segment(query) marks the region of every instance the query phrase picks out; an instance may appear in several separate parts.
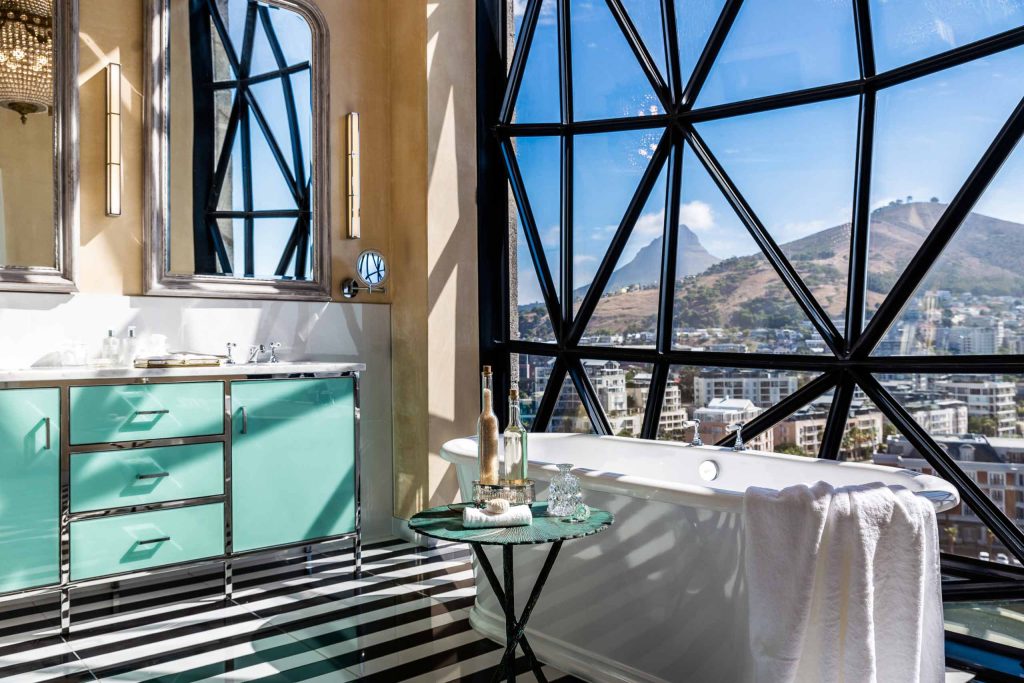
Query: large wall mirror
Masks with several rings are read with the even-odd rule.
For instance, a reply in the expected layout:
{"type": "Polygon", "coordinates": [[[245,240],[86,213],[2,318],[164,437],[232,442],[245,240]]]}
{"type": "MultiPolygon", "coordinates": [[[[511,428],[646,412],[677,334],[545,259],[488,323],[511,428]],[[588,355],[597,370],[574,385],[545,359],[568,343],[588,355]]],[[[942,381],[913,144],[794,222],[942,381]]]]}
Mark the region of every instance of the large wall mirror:
{"type": "Polygon", "coordinates": [[[330,291],[330,259],[328,134],[328,34],[324,18],[312,0],[149,0],[151,69],[148,81],[149,233],[147,243],[147,294],[326,299],[330,291]]]}
{"type": "Polygon", "coordinates": [[[66,292],[75,290],[74,250],[77,243],[78,207],[78,150],[77,129],[78,107],[78,43],[77,0],[0,0],[0,290],[18,290],[66,292]]]}

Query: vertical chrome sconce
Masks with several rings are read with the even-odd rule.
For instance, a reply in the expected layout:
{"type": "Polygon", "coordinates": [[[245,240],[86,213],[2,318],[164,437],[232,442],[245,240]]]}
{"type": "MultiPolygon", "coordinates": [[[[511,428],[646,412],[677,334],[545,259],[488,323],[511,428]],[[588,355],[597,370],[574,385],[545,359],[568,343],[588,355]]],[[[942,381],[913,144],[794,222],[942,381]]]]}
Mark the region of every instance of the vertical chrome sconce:
{"type": "Polygon", "coordinates": [[[107,92],[106,123],[107,127],[106,170],[107,195],[106,200],[106,215],[116,217],[122,214],[122,152],[121,148],[122,138],[121,111],[121,64],[109,63],[107,67],[107,92]]]}
{"type": "Polygon", "coordinates": [[[360,133],[359,114],[354,112],[346,115],[347,123],[347,187],[349,214],[348,219],[347,238],[352,239],[357,239],[361,237],[360,161],[360,133]]]}

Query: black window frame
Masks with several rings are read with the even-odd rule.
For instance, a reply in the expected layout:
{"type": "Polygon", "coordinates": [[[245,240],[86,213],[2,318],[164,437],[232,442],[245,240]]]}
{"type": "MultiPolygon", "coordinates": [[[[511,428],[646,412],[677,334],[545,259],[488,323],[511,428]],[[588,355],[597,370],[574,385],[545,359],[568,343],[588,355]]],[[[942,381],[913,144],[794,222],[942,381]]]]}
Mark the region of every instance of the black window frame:
{"type": "MultiPolygon", "coordinates": [[[[666,113],[651,116],[579,121],[572,117],[572,56],[568,1],[557,0],[558,40],[562,121],[557,123],[514,123],[512,116],[542,0],[528,0],[514,50],[511,46],[511,1],[477,0],[478,218],[480,349],[482,363],[493,365],[500,417],[512,378],[511,358],[515,353],[554,358],[552,372],[531,429],[546,430],[565,377],[569,377],[598,434],[612,433],[581,360],[598,359],[651,363],[654,369],[641,438],[656,438],[663,394],[672,365],[814,371],[821,375],[746,424],[743,437],[751,439],[823,394],[835,390],[819,457],[837,459],[854,389],[861,388],[936,473],[954,485],[967,505],[1015,557],[1024,562],[1024,534],[873,376],[877,373],[1024,374],[1024,355],[942,356],[871,356],[876,347],[1024,134],[1024,98],[1018,103],[870,321],[864,320],[875,100],[878,91],[1024,44],[1024,25],[885,72],[876,71],[868,1],[851,0],[855,21],[860,77],[855,80],[697,109],[693,105],[743,1],[727,0],[688,82],[681,81],[673,0],[661,0],[668,75],[663,79],[620,0],[605,0],[666,113]],[[860,100],[845,332],[839,332],[696,130],[694,123],[855,96],[860,100]],[[665,284],[675,282],[676,229],[684,141],[691,148],[829,348],[830,357],[676,350],[672,348],[673,288],[665,284]],[[663,128],[665,132],[577,314],[573,316],[572,202],[564,200],[573,179],[572,143],[574,136],[642,128],[663,128]],[[663,166],[667,168],[668,185],[656,346],[651,349],[580,345],[580,339],[663,166]],[[526,198],[511,142],[516,136],[559,136],[561,143],[562,241],[559,282],[553,281],[526,198]],[[510,231],[517,231],[509,195],[510,186],[555,335],[554,344],[515,339],[510,336],[510,231]]],[[[944,572],[959,579],[943,586],[946,601],[1024,598],[1024,570],[943,554],[944,572]]],[[[732,445],[732,434],[717,445],[732,445]]]]}

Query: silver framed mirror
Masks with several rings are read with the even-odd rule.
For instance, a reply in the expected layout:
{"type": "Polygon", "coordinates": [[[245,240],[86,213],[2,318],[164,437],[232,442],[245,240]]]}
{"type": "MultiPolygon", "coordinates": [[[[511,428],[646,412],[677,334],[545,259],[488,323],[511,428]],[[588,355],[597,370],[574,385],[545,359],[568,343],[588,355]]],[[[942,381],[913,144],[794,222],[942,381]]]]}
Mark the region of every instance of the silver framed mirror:
{"type": "Polygon", "coordinates": [[[76,254],[79,224],[79,197],[78,0],[0,0],[0,52],[5,68],[0,71],[0,265],[0,291],[76,292],[76,254]]]}
{"type": "Polygon", "coordinates": [[[329,38],[326,20],[314,0],[147,0],[149,64],[146,83],[147,229],[145,233],[145,290],[152,295],[309,299],[329,300],[331,279],[329,125],[329,38]]]}
{"type": "Polygon", "coordinates": [[[389,273],[386,260],[381,252],[372,249],[361,252],[357,260],[356,268],[358,281],[349,277],[341,282],[342,295],[346,298],[353,298],[361,291],[368,293],[386,293],[385,283],[389,273]]]}

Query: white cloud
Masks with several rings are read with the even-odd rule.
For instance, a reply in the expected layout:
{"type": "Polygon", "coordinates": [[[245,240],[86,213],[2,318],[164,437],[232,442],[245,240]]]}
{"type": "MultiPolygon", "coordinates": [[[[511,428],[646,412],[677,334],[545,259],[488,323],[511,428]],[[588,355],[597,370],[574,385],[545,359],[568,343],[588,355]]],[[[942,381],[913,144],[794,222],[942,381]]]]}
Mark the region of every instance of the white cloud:
{"type": "Polygon", "coordinates": [[[934,21],[935,31],[940,39],[951,47],[956,47],[956,42],[955,33],[949,24],[937,18],[934,21]]]}
{"type": "Polygon", "coordinates": [[[686,225],[694,231],[708,231],[715,226],[715,220],[714,213],[711,206],[705,202],[696,200],[680,205],[680,222],[686,225]]]}

